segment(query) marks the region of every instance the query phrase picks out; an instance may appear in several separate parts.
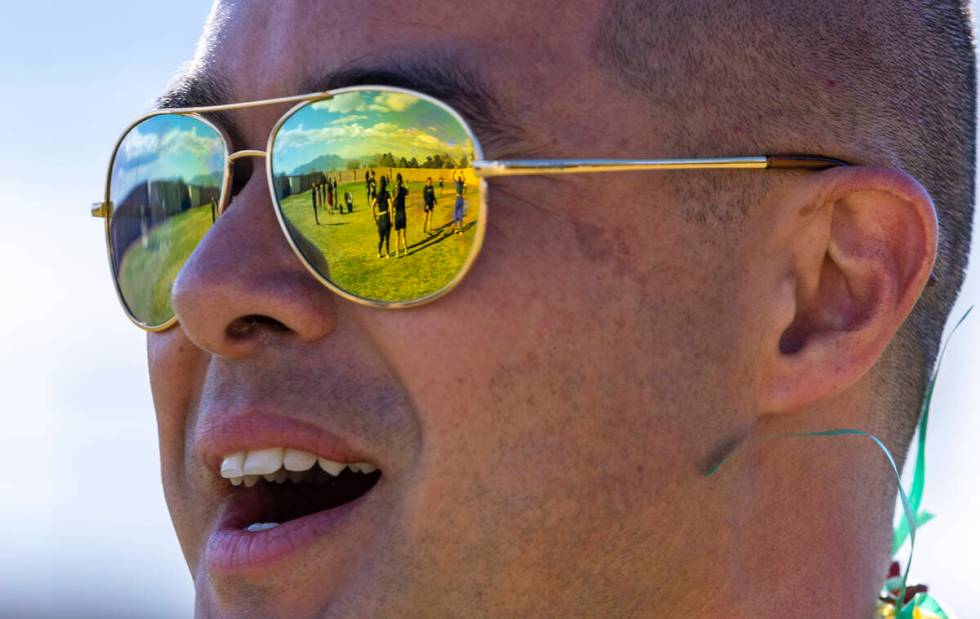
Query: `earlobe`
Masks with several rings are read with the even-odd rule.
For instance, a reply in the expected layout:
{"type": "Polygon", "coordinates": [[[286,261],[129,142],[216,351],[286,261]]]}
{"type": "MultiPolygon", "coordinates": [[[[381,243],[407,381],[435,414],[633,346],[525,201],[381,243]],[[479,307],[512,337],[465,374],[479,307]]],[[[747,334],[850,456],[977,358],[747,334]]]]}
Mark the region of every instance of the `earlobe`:
{"type": "Polygon", "coordinates": [[[854,384],[873,366],[912,309],[929,277],[936,254],[936,214],[928,192],[910,176],[897,170],[856,166],[820,174],[821,178],[805,186],[809,194],[808,206],[801,208],[794,224],[802,227],[786,240],[778,255],[787,258],[788,275],[773,285],[774,330],[769,341],[778,342],[767,354],[758,409],[767,413],[792,412],[837,394],[854,384]]]}

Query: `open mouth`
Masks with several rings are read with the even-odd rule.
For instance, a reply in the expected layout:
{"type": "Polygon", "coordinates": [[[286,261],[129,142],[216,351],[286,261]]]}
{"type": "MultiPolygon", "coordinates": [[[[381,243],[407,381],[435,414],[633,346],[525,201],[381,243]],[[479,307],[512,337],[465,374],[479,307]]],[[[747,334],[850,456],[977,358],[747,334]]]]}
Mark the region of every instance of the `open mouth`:
{"type": "Polygon", "coordinates": [[[369,462],[342,463],[329,460],[304,451],[289,448],[271,447],[226,455],[221,462],[221,476],[231,484],[233,508],[227,513],[224,528],[256,533],[276,528],[286,523],[345,505],[367,494],[380,480],[382,471],[369,462]]]}

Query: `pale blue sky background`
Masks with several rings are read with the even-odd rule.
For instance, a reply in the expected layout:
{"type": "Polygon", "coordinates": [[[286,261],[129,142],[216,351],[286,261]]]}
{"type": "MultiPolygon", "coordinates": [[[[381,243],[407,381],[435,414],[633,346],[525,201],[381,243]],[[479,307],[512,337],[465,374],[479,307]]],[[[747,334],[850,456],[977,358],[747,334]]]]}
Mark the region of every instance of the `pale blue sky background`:
{"type": "MultiPolygon", "coordinates": [[[[191,57],[208,5],[200,0],[173,0],[163,3],[105,0],[98,2],[5,2],[0,26],[0,141],[0,202],[4,211],[0,232],[2,354],[0,358],[0,464],[7,472],[0,481],[0,617],[158,618],[191,616],[193,589],[169,521],[160,486],[156,437],[146,371],[143,333],[128,323],[115,300],[105,255],[101,222],[87,216],[89,204],[100,199],[112,143],[126,123],[148,107],[180,64],[191,57]]],[[[929,473],[925,504],[939,516],[921,531],[913,573],[931,584],[934,592],[963,618],[979,617],[976,522],[980,519],[980,369],[980,311],[953,342],[938,386],[929,438],[929,473]]],[[[980,300],[980,253],[975,249],[968,281],[954,316],[980,300]]]]}

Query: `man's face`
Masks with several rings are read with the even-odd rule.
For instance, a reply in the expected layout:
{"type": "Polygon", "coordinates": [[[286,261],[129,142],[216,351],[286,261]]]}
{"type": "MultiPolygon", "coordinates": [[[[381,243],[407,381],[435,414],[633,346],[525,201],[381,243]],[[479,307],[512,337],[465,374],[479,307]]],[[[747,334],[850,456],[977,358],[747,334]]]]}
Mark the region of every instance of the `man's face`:
{"type": "MultiPolygon", "coordinates": [[[[188,263],[174,287],[179,326],[149,337],[149,361],[159,426],[165,491],[180,542],[197,585],[199,612],[216,616],[533,616],[624,611],[623,599],[647,608],[660,580],[704,577],[712,560],[696,553],[718,535],[700,470],[715,438],[725,435],[745,405],[736,389],[740,352],[752,336],[734,327],[744,319],[738,256],[745,241],[727,231],[690,223],[667,174],[647,173],[496,179],[488,184],[488,227],[484,249],[467,279],[447,297],[417,309],[398,311],[364,308],[336,297],[307,274],[278,228],[261,166],[256,166],[188,263]],[[242,521],[229,525],[234,496],[262,492],[263,480],[255,488],[233,487],[216,471],[224,454],[268,447],[297,447],[331,459],[368,462],[381,469],[380,481],[359,499],[313,516],[313,525],[246,533],[242,521]]],[[[472,72],[508,110],[516,138],[491,141],[470,116],[487,157],[670,157],[670,118],[655,118],[643,103],[615,88],[589,54],[598,12],[593,6],[483,1],[461,11],[446,2],[310,2],[226,2],[219,9],[211,45],[195,70],[224,83],[233,102],[288,95],[336,71],[413,64],[472,72]]],[[[262,149],[282,107],[235,111],[239,149],[262,149]]]]}

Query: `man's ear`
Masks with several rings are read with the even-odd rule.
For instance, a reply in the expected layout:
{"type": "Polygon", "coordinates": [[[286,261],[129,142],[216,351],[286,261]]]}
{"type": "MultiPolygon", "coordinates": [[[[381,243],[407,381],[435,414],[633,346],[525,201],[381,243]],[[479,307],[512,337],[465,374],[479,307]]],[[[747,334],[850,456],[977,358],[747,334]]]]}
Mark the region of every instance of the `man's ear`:
{"type": "Polygon", "coordinates": [[[873,366],[912,309],[930,275],[936,254],[937,224],[934,206],[926,190],[910,176],[898,170],[853,166],[801,177],[793,186],[789,207],[778,214],[773,223],[778,226],[768,258],[778,261],[766,286],[770,309],[758,395],[760,413],[792,412],[837,394],[854,384],[873,366]]]}

